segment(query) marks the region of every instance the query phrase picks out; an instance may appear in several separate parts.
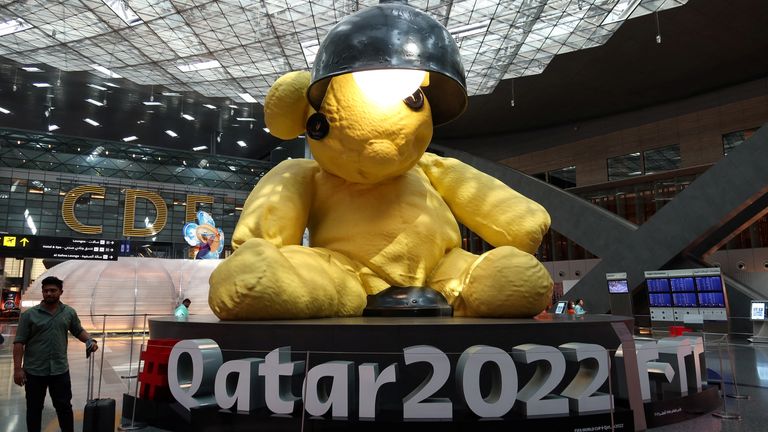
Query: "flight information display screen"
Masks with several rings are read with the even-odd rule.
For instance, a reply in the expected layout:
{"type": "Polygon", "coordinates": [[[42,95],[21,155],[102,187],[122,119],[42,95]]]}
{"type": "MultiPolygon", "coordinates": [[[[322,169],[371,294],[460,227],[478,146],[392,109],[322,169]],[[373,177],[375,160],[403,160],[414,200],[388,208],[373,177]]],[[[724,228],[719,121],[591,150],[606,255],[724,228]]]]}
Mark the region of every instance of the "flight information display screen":
{"type": "Polygon", "coordinates": [[[723,292],[722,285],[722,281],[720,276],[703,276],[701,277],[696,277],[695,282],[697,290],[701,292],[703,291],[710,292],[714,291],[719,292],[723,292]]]}
{"type": "Polygon", "coordinates": [[[723,308],[725,307],[725,300],[723,292],[698,292],[698,298],[700,307],[723,308]]]}
{"type": "Polygon", "coordinates": [[[672,301],[671,294],[667,293],[649,293],[650,307],[672,307],[672,301]]]}
{"type": "Polygon", "coordinates": [[[671,288],[673,292],[691,292],[695,290],[694,285],[694,281],[693,277],[671,277],[670,282],[671,288]]]}
{"type": "Polygon", "coordinates": [[[692,292],[688,293],[672,293],[673,301],[673,305],[680,307],[697,307],[697,300],[696,293],[692,292]]]}
{"type": "Polygon", "coordinates": [[[669,279],[665,278],[658,278],[654,279],[647,279],[648,291],[652,293],[666,293],[670,292],[669,279]]]}

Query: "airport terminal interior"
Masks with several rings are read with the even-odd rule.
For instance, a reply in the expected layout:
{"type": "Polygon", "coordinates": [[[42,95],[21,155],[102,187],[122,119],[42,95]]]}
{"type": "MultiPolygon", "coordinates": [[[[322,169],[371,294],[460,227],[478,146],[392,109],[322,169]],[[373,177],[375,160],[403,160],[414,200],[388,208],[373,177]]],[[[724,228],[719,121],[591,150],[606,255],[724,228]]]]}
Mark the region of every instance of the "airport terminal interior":
{"type": "MultiPolygon", "coordinates": [[[[25,389],[14,384],[13,344],[21,314],[43,301],[41,280],[52,275],[65,281],[61,301],[76,310],[84,327],[101,346],[95,355],[94,395],[115,400],[114,430],[376,430],[394,427],[427,430],[700,431],[762,431],[768,423],[768,61],[768,5],[764,0],[440,0],[383,1],[368,0],[2,0],[0,4],[0,326],[0,432],[25,430],[25,389]],[[368,252],[395,199],[355,201],[388,181],[367,176],[369,152],[382,160],[398,152],[374,139],[359,142],[375,150],[357,155],[342,154],[354,146],[326,145],[348,130],[351,137],[410,122],[392,114],[381,122],[369,107],[351,110],[377,120],[358,129],[336,110],[343,77],[379,69],[424,69],[397,106],[422,116],[428,108],[428,131],[397,132],[399,140],[421,139],[430,157],[408,154],[424,182],[444,196],[470,194],[475,177],[441,179],[429,169],[453,163],[494,179],[488,188],[509,187],[539,204],[552,218],[528,252],[552,288],[528,315],[472,312],[457,287],[435,276],[432,288],[389,282],[378,265],[358,266],[349,250],[368,252]],[[322,245],[323,260],[358,276],[368,295],[362,317],[336,318],[343,314],[295,315],[239,305],[213,286],[222,262],[232,275],[249,268],[233,258],[255,244],[247,235],[294,247],[322,245]],[[287,383],[270,403],[268,377],[264,400],[249,399],[240,384],[256,382],[273,356],[306,381],[287,383]],[[445,358],[445,384],[430,391],[453,404],[448,415],[416,388],[409,364],[426,361],[436,370],[445,358]],[[313,166],[311,178],[344,183],[348,171],[325,168],[342,162],[353,165],[354,186],[331,191],[313,183],[288,201],[280,201],[298,189],[287,166],[313,166]],[[372,308],[375,296],[401,288],[412,304],[395,313],[372,308]],[[210,356],[211,344],[172,344],[213,338],[220,369],[192,374],[197,357],[210,356]],[[460,311],[455,317],[416,315],[422,288],[440,297],[426,315],[460,311]],[[307,81],[290,102],[275,102],[291,90],[275,84],[302,73],[307,81]],[[288,234],[275,233],[306,207],[309,214],[288,234]],[[348,211],[382,218],[360,228],[348,211]],[[270,200],[279,202],[256,221],[254,207],[270,200]],[[428,360],[408,359],[410,349],[426,349],[428,360]],[[343,405],[337,391],[342,377],[349,382],[343,405]],[[363,415],[368,390],[373,387],[371,415],[363,415]],[[277,408],[292,388],[295,395],[284,412],[277,408]],[[328,231],[323,216],[345,227],[328,231]],[[398,390],[377,390],[400,379],[398,390]],[[503,357],[481,360],[488,350],[503,357]]],[[[508,202],[464,208],[458,199],[445,198],[457,254],[490,256],[504,247],[495,231],[472,221],[473,213],[502,214],[508,202]]],[[[68,357],[76,431],[85,427],[89,364],[83,344],[69,334],[68,357]]],[[[424,271],[397,266],[440,236],[430,233],[381,252],[396,274],[424,271]]],[[[42,431],[59,430],[56,412],[48,396],[43,411],[42,431]]],[[[419,223],[401,218],[399,227],[428,230],[442,219],[419,223]]],[[[467,284],[479,261],[458,277],[467,284]]],[[[394,246],[405,234],[388,228],[394,246]]],[[[437,247],[448,261],[450,247],[437,247]]]]}

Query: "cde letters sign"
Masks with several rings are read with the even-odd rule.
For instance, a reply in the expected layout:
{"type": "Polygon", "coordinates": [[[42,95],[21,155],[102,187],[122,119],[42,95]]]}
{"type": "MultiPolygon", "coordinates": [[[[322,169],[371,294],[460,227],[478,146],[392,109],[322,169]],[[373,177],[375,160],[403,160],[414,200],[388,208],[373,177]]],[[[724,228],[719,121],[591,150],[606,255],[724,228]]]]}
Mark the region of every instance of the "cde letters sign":
{"type": "MultiPolygon", "coordinates": [[[[513,347],[511,354],[493,346],[475,345],[465,350],[460,356],[452,373],[449,357],[442,351],[428,344],[403,348],[403,364],[426,363],[431,371],[402,401],[403,419],[452,419],[454,402],[461,402],[480,418],[497,418],[506,415],[515,405],[526,416],[566,416],[572,411],[580,414],[611,410],[614,396],[598,392],[609,377],[609,351],[600,345],[583,343],[566,343],[556,347],[536,344],[524,344],[513,347]],[[453,372],[455,388],[454,399],[433,397],[448,381],[453,372]],[[566,365],[570,362],[578,364],[578,371],[559,393],[554,393],[565,377],[566,365]],[[535,366],[534,375],[526,382],[518,382],[517,365],[535,366]],[[490,391],[485,396],[481,390],[481,373],[494,373],[490,391]]],[[[243,412],[265,407],[274,414],[292,414],[297,401],[303,401],[303,409],[312,416],[330,415],[335,418],[346,418],[355,413],[361,419],[375,419],[379,408],[377,396],[381,386],[397,383],[400,374],[398,362],[383,367],[378,363],[356,363],[349,361],[330,361],[311,367],[303,378],[305,362],[291,360],[291,347],[282,347],[272,350],[263,358],[245,358],[223,362],[222,351],[212,339],[182,340],[174,346],[170,355],[168,373],[170,390],[176,401],[187,409],[212,405],[243,412]],[[303,395],[292,394],[292,379],[303,379],[303,395]]],[[[670,390],[685,395],[689,389],[701,389],[701,338],[680,337],[662,339],[656,348],[645,342],[637,352],[643,400],[648,398],[649,360],[659,360],[650,366],[668,365],[664,378],[670,383],[670,390]]],[[[618,350],[617,361],[623,366],[623,350],[618,350]]]]}

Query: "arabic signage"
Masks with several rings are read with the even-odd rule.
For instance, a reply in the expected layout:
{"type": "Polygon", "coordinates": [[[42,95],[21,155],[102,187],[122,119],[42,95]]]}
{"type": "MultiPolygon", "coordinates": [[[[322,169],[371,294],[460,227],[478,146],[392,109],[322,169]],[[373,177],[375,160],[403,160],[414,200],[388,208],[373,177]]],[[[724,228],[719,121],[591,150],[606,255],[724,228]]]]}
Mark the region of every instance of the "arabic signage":
{"type": "Polygon", "coordinates": [[[88,260],[117,260],[119,244],[116,240],[92,239],[83,239],[25,235],[3,234],[0,244],[0,256],[26,258],[46,258],[88,260]]]}

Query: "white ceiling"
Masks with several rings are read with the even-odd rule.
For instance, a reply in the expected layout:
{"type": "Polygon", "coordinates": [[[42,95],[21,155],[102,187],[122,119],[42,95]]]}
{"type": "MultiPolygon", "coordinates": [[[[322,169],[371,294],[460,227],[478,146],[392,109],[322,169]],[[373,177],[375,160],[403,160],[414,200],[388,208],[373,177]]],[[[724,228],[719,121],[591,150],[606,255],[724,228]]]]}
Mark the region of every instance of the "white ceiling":
{"type": "MultiPolygon", "coordinates": [[[[113,78],[121,77],[142,85],[160,85],[174,91],[194,91],[208,97],[226,97],[238,102],[253,102],[248,95],[261,103],[274,79],[289,71],[309,69],[320,41],[337,22],[357,10],[376,4],[376,0],[318,0],[312,1],[258,0],[0,0],[0,55],[24,65],[45,64],[66,71],[87,71],[113,78]]],[[[500,80],[541,73],[555,55],[604,44],[625,20],[685,4],[687,0],[470,0],[466,1],[418,0],[408,4],[429,13],[456,36],[466,73],[469,95],[492,93],[500,80]]]]}

